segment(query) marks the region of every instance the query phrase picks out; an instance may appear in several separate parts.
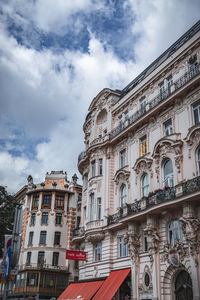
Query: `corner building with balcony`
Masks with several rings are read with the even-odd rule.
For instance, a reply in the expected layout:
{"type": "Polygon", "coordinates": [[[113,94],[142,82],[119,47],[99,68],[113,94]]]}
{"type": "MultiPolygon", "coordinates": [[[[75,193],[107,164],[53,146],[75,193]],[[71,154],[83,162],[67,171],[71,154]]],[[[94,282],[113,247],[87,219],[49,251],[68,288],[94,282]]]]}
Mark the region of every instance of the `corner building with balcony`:
{"type": "Polygon", "coordinates": [[[45,181],[39,184],[34,184],[32,176],[28,176],[28,183],[23,189],[23,194],[20,190],[16,195],[24,207],[22,238],[22,244],[19,262],[19,269],[15,284],[14,295],[11,296],[12,299],[26,299],[29,297],[32,299],[50,299],[59,295],[66,287],[70,281],[76,281],[78,278],[78,269],[76,263],[73,261],[66,260],[66,249],[72,249],[72,230],[79,225],[80,217],[80,208],[82,187],[77,182],[77,177],[75,173],[70,183],[67,179],[67,174],[62,171],[53,171],[46,174],[45,181]]]}
{"type": "Polygon", "coordinates": [[[97,299],[172,300],[200,300],[200,142],[200,22],[198,22],[128,85],[122,90],[103,89],[93,100],[89,108],[89,112],[83,125],[86,149],[78,157],[78,167],[83,179],[83,191],[81,225],[73,233],[73,242],[79,249],[87,252],[87,262],[79,264],[79,280],[87,281],[97,278],[106,280],[93,298],[97,299]],[[111,283],[115,271],[131,270],[121,281],[111,283]],[[104,293],[109,291],[109,296],[104,293]]]}

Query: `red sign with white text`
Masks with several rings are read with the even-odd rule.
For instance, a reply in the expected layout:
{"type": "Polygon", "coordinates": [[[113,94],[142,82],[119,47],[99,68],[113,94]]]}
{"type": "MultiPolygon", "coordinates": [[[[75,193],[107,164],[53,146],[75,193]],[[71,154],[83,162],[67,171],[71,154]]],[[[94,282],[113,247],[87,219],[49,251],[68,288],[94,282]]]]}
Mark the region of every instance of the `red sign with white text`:
{"type": "Polygon", "coordinates": [[[85,261],[86,261],[86,256],[87,252],[80,251],[66,250],[66,259],[76,260],[85,261]]]}

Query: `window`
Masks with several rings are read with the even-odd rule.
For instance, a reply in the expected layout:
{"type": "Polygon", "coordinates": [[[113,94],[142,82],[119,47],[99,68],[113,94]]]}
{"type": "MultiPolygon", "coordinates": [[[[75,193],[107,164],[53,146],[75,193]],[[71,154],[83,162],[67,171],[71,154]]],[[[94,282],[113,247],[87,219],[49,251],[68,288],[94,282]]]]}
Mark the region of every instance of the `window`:
{"type": "Polygon", "coordinates": [[[53,266],[58,266],[59,257],[59,253],[57,252],[53,252],[52,265],[53,266]]]}
{"type": "Polygon", "coordinates": [[[45,245],[46,243],[46,238],[47,232],[45,231],[41,231],[40,233],[40,237],[39,244],[41,245],[45,245]]]}
{"type": "Polygon", "coordinates": [[[168,226],[168,240],[170,245],[173,246],[174,246],[176,240],[179,240],[181,243],[183,239],[182,236],[182,225],[180,221],[176,220],[171,222],[170,222],[168,226]]]}
{"type": "Polygon", "coordinates": [[[94,252],[95,256],[94,254],[95,258],[95,262],[101,261],[102,257],[102,243],[100,242],[95,245],[95,250],[94,248],[95,252],[94,250],[95,254],[94,252]]]}
{"type": "Polygon", "coordinates": [[[197,56],[195,55],[189,59],[189,73],[190,77],[192,77],[197,74],[198,70],[197,56]]]}
{"type": "Polygon", "coordinates": [[[32,209],[37,209],[38,208],[39,200],[39,194],[34,194],[33,196],[32,205],[32,209]]]}
{"type": "Polygon", "coordinates": [[[121,114],[118,118],[119,122],[119,126],[121,130],[122,129],[123,123],[122,119],[122,115],[121,114]]]}
{"type": "Polygon", "coordinates": [[[99,159],[99,174],[100,176],[103,175],[103,160],[101,159],[99,159]]]}
{"type": "Polygon", "coordinates": [[[45,207],[51,207],[51,201],[52,195],[50,194],[43,194],[43,199],[42,206],[45,207]]]}
{"type": "Polygon", "coordinates": [[[199,176],[200,174],[200,147],[197,152],[197,170],[199,176]]]}
{"type": "Polygon", "coordinates": [[[142,178],[142,197],[147,197],[149,193],[149,176],[147,173],[143,175],[142,178]]]}
{"type": "Polygon", "coordinates": [[[121,237],[119,239],[119,257],[124,257],[128,256],[128,244],[124,244],[124,239],[125,238],[121,237]]]}
{"type": "Polygon", "coordinates": [[[93,161],[92,161],[91,165],[91,169],[92,177],[94,177],[96,173],[96,164],[95,160],[93,161]]]}
{"type": "Polygon", "coordinates": [[[144,136],[140,139],[140,157],[146,154],[147,152],[147,140],[146,135],[144,136]]]}
{"type": "Polygon", "coordinates": [[[93,221],[94,219],[94,194],[93,192],[90,196],[90,221],[93,221]]]}
{"type": "Polygon", "coordinates": [[[120,168],[123,168],[125,166],[126,162],[126,150],[125,149],[121,151],[120,152],[120,168]]]}
{"type": "Polygon", "coordinates": [[[124,116],[125,121],[127,121],[129,118],[128,111],[129,110],[125,111],[124,116]]]}
{"type": "Polygon", "coordinates": [[[120,190],[120,201],[121,207],[124,207],[126,205],[127,199],[127,189],[125,184],[122,184],[120,190]]]}
{"type": "Polygon", "coordinates": [[[160,98],[161,100],[164,99],[165,95],[164,83],[161,83],[159,86],[160,94],[160,98]]]}
{"type": "Polygon", "coordinates": [[[32,213],[31,216],[31,220],[30,225],[33,225],[31,226],[35,225],[36,215],[36,213],[32,213]]]}
{"type": "Polygon", "coordinates": [[[146,112],[146,101],[145,96],[144,98],[140,99],[140,106],[141,112],[142,114],[146,112]]]}
{"type": "Polygon", "coordinates": [[[27,264],[29,266],[31,263],[31,255],[32,253],[31,252],[27,252],[26,262],[26,266],[27,264]]]}
{"type": "Polygon", "coordinates": [[[173,175],[173,170],[172,161],[169,159],[165,162],[164,167],[164,186],[172,187],[174,186],[173,175]]]}
{"type": "Polygon", "coordinates": [[[55,232],[54,239],[54,245],[60,245],[61,232],[55,232]]]}
{"type": "Polygon", "coordinates": [[[34,287],[38,286],[38,273],[28,273],[27,276],[27,286],[33,286],[31,287],[35,286],[34,287]]]}
{"type": "Polygon", "coordinates": [[[193,109],[194,119],[195,124],[196,124],[200,123],[200,101],[197,102],[197,103],[193,105],[193,109]]]}
{"type": "Polygon", "coordinates": [[[56,213],[56,223],[55,221],[56,225],[61,225],[62,223],[62,214],[60,213],[56,213]]]}
{"type": "Polygon", "coordinates": [[[143,251],[146,252],[148,251],[148,244],[147,237],[147,233],[143,231],[143,251]]]}
{"type": "Polygon", "coordinates": [[[55,199],[55,208],[58,209],[64,209],[64,195],[62,194],[57,194],[56,192],[55,199]]]}
{"type": "Polygon", "coordinates": [[[77,218],[76,225],[77,223],[76,227],[79,228],[80,227],[81,217],[79,216],[77,216],[77,218]]]}
{"type": "Polygon", "coordinates": [[[171,92],[171,88],[173,84],[173,80],[172,76],[171,76],[167,78],[167,82],[168,94],[171,94],[172,90],[171,92]]]}
{"type": "Polygon", "coordinates": [[[41,224],[48,224],[48,212],[44,212],[43,211],[42,216],[41,224]]]}
{"type": "Polygon", "coordinates": [[[45,252],[43,251],[39,251],[38,254],[38,264],[43,264],[45,259],[45,252]]]}
{"type": "Polygon", "coordinates": [[[100,220],[101,220],[101,198],[99,198],[101,197],[97,198],[97,219],[100,220]]]}
{"type": "Polygon", "coordinates": [[[32,246],[33,244],[33,238],[34,232],[29,232],[29,237],[28,246],[32,246]]]}
{"type": "Polygon", "coordinates": [[[164,123],[164,127],[165,135],[168,136],[172,134],[173,132],[172,124],[172,120],[171,119],[169,120],[164,123]]]}
{"type": "Polygon", "coordinates": [[[84,208],[84,221],[86,222],[87,209],[85,205],[84,208]]]}

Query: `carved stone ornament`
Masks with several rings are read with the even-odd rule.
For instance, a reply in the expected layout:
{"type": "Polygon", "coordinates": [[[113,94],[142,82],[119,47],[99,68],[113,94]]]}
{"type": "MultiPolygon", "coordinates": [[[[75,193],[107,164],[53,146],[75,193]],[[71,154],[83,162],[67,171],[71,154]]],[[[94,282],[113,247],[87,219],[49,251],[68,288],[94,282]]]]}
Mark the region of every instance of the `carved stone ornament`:
{"type": "Polygon", "coordinates": [[[146,172],[150,173],[151,177],[153,177],[153,175],[152,164],[153,160],[149,158],[145,158],[144,157],[137,159],[137,160],[133,168],[136,173],[136,183],[137,185],[137,180],[140,175],[145,172],[146,174],[146,172]]]}
{"type": "Polygon", "coordinates": [[[196,255],[200,252],[200,238],[199,234],[200,228],[200,220],[199,218],[191,217],[187,217],[183,216],[179,219],[182,223],[182,227],[183,233],[185,237],[186,241],[189,246],[190,251],[191,255],[195,256],[196,255]]]}
{"type": "Polygon", "coordinates": [[[200,124],[198,124],[189,129],[189,131],[185,139],[188,146],[188,157],[191,158],[191,151],[194,146],[195,148],[199,145],[200,137],[200,124]]]}
{"type": "Polygon", "coordinates": [[[153,224],[146,224],[148,225],[144,228],[144,232],[147,234],[148,250],[149,255],[151,263],[151,267],[153,264],[153,256],[156,252],[157,253],[159,241],[160,241],[160,238],[158,234],[157,229],[153,224]]]}
{"type": "Polygon", "coordinates": [[[142,277],[142,281],[139,285],[139,292],[140,294],[145,293],[147,293],[152,292],[153,286],[152,282],[152,278],[150,269],[148,265],[145,265],[144,271],[142,277]]]}
{"type": "Polygon", "coordinates": [[[99,232],[101,233],[97,233],[89,234],[86,239],[87,242],[91,242],[91,243],[95,244],[102,241],[103,240],[105,236],[104,232],[99,232]]]}
{"type": "Polygon", "coordinates": [[[114,180],[117,186],[119,183],[120,182],[127,182],[128,186],[128,188],[130,188],[130,184],[129,179],[130,175],[130,171],[128,171],[124,169],[121,169],[117,171],[114,177],[114,180]]]}
{"type": "Polygon", "coordinates": [[[189,254],[188,247],[186,246],[178,240],[175,240],[175,243],[173,247],[171,246],[167,243],[163,245],[163,253],[161,257],[162,262],[167,262],[172,265],[176,267],[179,267],[182,263],[185,257],[187,257],[189,254]]]}
{"type": "Polygon", "coordinates": [[[139,258],[140,240],[140,234],[139,236],[138,232],[130,231],[124,235],[124,244],[128,244],[128,250],[133,264],[137,266],[139,262],[139,258]]]}

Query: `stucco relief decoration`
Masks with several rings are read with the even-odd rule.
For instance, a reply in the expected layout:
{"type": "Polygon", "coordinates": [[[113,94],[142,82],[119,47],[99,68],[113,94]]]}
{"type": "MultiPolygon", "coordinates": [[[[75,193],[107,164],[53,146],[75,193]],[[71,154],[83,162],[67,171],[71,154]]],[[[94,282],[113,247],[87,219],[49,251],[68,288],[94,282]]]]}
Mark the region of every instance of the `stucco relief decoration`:
{"type": "Polygon", "coordinates": [[[136,183],[137,185],[138,177],[140,177],[145,171],[145,173],[147,172],[151,173],[150,174],[152,178],[153,176],[152,164],[153,160],[148,158],[139,158],[136,162],[133,168],[136,173],[136,183]]]}
{"type": "Polygon", "coordinates": [[[157,143],[155,147],[152,155],[155,160],[155,165],[156,163],[155,169],[157,177],[157,181],[159,182],[160,170],[160,163],[163,159],[168,157],[170,155],[168,154],[173,154],[173,156],[178,173],[182,172],[181,171],[181,165],[183,157],[182,152],[182,148],[183,142],[180,140],[170,140],[165,138],[164,140],[162,139],[157,143]]]}
{"type": "Polygon", "coordinates": [[[163,245],[163,249],[162,260],[163,262],[167,262],[175,267],[179,267],[182,263],[185,257],[186,257],[189,255],[188,250],[188,248],[184,246],[185,245],[178,240],[176,240],[174,245],[173,247],[171,246],[167,243],[163,245]]]}
{"type": "Polygon", "coordinates": [[[95,244],[102,241],[103,240],[105,236],[104,232],[100,232],[98,233],[94,233],[87,236],[86,240],[87,242],[91,242],[91,243],[95,244]]]}
{"type": "Polygon", "coordinates": [[[153,264],[153,255],[157,252],[160,239],[159,234],[158,236],[157,228],[152,224],[147,224],[146,228],[144,228],[144,232],[147,234],[148,250],[149,255],[151,264],[151,267],[153,264]]]}
{"type": "Polygon", "coordinates": [[[145,293],[145,292],[147,293],[152,292],[153,286],[152,282],[152,278],[150,269],[148,265],[145,265],[144,271],[142,277],[142,281],[139,285],[139,292],[141,293],[145,293]]]}
{"type": "Polygon", "coordinates": [[[115,175],[114,178],[114,182],[115,180],[116,185],[119,185],[120,182],[127,182],[128,186],[129,189],[130,187],[130,183],[129,179],[130,175],[130,171],[128,171],[124,169],[122,170],[118,170],[115,175]]]}
{"type": "Polygon", "coordinates": [[[191,255],[195,256],[196,255],[200,252],[200,220],[199,218],[191,217],[187,217],[183,216],[179,219],[182,223],[182,227],[183,233],[185,237],[186,241],[189,246],[190,251],[191,255]]]}
{"type": "Polygon", "coordinates": [[[127,244],[128,246],[128,250],[133,264],[137,266],[139,262],[139,258],[140,240],[140,234],[139,236],[138,232],[130,231],[131,232],[127,232],[124,236],[124,244],[127,244]]]}
{"type": "Polygon", "coordinates": [[[195,148],[199,145],[200,141],[200,124],[197,125],[193,128],[189,132],[185,140],[186,140],[188,147],[188,157],[191,158],[191,151],[194,146],[195,148]]]}

